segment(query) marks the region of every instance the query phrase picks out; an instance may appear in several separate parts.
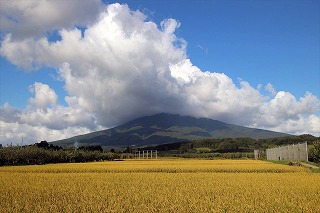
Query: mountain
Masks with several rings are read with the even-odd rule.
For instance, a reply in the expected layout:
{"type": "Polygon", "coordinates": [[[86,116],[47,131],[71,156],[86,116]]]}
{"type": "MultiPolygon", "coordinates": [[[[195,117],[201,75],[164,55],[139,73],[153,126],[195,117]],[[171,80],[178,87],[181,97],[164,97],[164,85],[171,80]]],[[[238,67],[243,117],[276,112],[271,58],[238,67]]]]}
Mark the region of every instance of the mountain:
{"type": "Polygon", "coordinates": [[[231,138],[248,137],[258,139],[281,137],[289,135],[283,133],[251,128],[224,123],[219,121],[206,118],[197,118],[189,116],[184,116],[173,114],[162,113],[151,116],[147,116],[136,119],[119,126],[110,129],[94,132],[88,134],[76,136],[71,138],[52,142],[54,145],[65,146],[73,145],[76,141],[80,146],[97,145],[108,147],[123,147],[135,145],[136,146],[147,146],[186,141],[197,140],[207,138],[231,138]]]}

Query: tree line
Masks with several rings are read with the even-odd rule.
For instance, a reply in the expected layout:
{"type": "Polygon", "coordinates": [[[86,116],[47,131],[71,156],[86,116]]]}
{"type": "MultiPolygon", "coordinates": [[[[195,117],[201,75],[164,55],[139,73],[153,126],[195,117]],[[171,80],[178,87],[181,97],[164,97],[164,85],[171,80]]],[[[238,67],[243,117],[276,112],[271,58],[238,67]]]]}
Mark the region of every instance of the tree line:
{"type": "Polygon", "coordinates": [[[73,163],[86,162],[99,161],[112,160],[124,157],[119,154],[120,153],[104,152],[101,146],[85,146],[77,148],[73,147],[69,147],[65,149],[59,146],[55,146],[46,142],[47,141],[42,141],[33,145],[23,146],[10,146],[6,147],[0,146],[0,166],[9,165],[31,165],[38,164],[61,163],[73,163]]]}

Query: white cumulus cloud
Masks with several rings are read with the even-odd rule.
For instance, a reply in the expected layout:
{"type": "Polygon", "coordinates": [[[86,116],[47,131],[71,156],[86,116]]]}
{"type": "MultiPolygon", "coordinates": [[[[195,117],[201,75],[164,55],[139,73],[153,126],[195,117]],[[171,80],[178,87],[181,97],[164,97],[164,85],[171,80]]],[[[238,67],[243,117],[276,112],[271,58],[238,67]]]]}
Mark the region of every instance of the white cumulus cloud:
{"type": "Polygon", "coordinates": [[[35,97],[29,99],[29,102],[34,105],[38,108],[43,109],[47,109],[48,106],[52,105],[52,106],[56,105],[58,97],[54,90],[51,89],[48,85],[37,82],[33,85],[29,87],[29,91],[30,91],[35,94],[35,97]]]}
{"type": "Polygon", "coordinates": [[[56,100],[57,97],[55,91],[45,84],[36,83],[31,87],[35,92],[35,97],[28,100],[35,105],[27,107],[25,110],[19,110],[15,109],[7,103],[0,106],[0,143],[8,144],[12,143],[16,145],[20,142],[22,137],[24,137],[24,143],[33,143],[38,142],[41,140],[55,140],[73,136],[76,134],[82,134],[102,128],[97,124],[96,119],[94,114],[85,111],[79,107],[77,98],[67,96],[65,99],[69,106],[56,105],[56,100]],[[53,102],[55,105],[48,105],[53,102]]]}
{"type": "Polygon", "coordinates": [[[102,8],[102,3],[98,0],[85,0],[81,1],[75,0],[53,0],[55,1],[47,0],[10,0],[8,1],[1,1],[0,14],[0,25],[1,31],[7,32],[12,34],[14,38],[21,39],[34,36],[38,37],[46,33],[51,30],[74,27],[75,25],[84,26],[93,22],[96,18],[102,8]]]}

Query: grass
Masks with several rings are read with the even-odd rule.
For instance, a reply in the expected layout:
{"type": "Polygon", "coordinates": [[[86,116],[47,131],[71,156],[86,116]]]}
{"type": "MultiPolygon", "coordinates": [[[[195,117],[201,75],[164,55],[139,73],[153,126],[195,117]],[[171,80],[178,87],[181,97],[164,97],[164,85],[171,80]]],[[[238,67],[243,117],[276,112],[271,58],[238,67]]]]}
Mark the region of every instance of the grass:
{"type": "MultiPolygon", "coordinates": [[[[299,166],[309,169],[311,172],[316,173],[320,173],[320,168],[316,169],[317,168],[313,168],[306,166],[300,165],[300,162],[306,163],[309,164],[316,166],[318,166],[319,168],[320,165],[316,163],[307,161],[297,161],[297,162],[299,165],[299,166]]],[[[287,165],[291,165],[290,164],[291,161],[288,161],[283,160],[279,161],[269,161],[267,162],[271,162],[275,164],[287,165]]]]}

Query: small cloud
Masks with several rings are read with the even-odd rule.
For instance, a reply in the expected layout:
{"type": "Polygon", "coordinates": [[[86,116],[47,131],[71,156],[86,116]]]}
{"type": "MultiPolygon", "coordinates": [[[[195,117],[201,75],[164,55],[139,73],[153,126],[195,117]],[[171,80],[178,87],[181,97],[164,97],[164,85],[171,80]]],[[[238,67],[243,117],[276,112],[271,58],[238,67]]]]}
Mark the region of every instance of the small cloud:
{"type": "Polygon", "coordinates": [[[57,81],[63,82],[64,80],[60,75],[53,73],[49,73],[49,77],[54,80],[57,81]]]}
{"type": "Polygon", "coordinates": [[[269,92],[273,95],[277,95],[275,94],[277,93],[272,84],[269,83],[265,86],[265,90],[269,92]]]}
{"type": "Polygon", "coordinates": [[[206,53],[204,54],[208,54],[208,48],[201,46],[203,45],[198,44],[197,47],[203,51],[204,52],[206,53]]]}
{"type": "Polygon", "coordinates": [[[55,105],[57,102],[58,97],[54,90],[49,87],[48,85],[37,82],[33,85],[29,87],[29,91],[35,94],[35,97],[29,99],[29,102],[34,105],[38,108],[46,109],[49,105],[55,105]]]}

